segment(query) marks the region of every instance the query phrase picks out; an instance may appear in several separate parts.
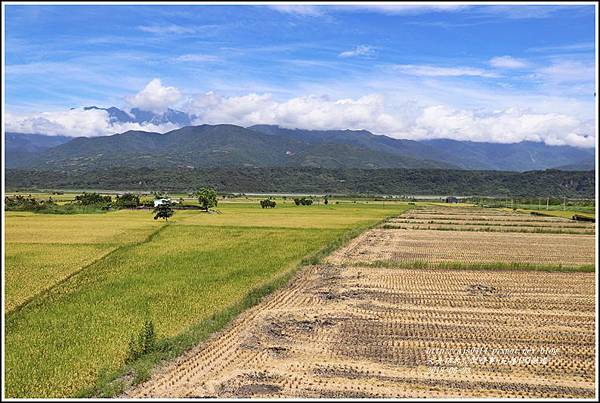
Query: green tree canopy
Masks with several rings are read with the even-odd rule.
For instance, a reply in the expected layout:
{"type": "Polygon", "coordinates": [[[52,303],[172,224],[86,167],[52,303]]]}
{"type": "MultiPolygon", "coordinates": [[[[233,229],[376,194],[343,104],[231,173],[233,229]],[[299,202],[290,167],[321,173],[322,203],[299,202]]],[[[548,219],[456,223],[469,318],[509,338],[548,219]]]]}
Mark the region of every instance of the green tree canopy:
{"type": "Polygon", "coordinates": [[[157,205],[154,209],[155,216],[154,218],[155,220],[161,218],[165,219],[167,222],[169,217],[171,217],[174,213],[170,201],[163,201],[162,203],[157,205]]]}
{"type": "Polygon", "coordinates": [[[196,193],[201,209],[208,211],[208,209],[217,206],[217,192],[213,188],[209,187],[201,187],[196,193]]]}

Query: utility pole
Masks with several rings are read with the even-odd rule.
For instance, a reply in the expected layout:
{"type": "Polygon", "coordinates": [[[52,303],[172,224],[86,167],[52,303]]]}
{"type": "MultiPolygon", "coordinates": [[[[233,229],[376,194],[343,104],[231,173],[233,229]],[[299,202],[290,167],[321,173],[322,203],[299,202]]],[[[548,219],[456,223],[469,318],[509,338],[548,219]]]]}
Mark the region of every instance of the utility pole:
{"type": "Polygon", "coordinates": [[[566,209],[566,195],[564,198],[563,211],[567,210],[566,209]]]}
{"type": "Polygon", "coordinates": [[[538,210],[541,210],[541,198],[538,198],[538,210]]]}
{"type": "Polygon", "coordinates": [[[548,196],[547,201],[546,210],[550,209],[549,208],[549,198],[548,196]]]}

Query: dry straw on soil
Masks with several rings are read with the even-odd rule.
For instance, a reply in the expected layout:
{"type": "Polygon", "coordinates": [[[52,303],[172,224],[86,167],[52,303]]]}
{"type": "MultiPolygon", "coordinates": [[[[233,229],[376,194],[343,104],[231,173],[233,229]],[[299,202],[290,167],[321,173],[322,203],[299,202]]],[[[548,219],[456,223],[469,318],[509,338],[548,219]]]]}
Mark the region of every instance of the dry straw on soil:
{"type": "Polygon", "coordinates": [[[593,397],[594,390],[594,275],[589,273],[493,272],[382,269],[330,266],[313,266],[303,272],[291,285],[243,315],[228,329],[161,370],[148,382],[126,393],[130,397],[410,397],[593,397]]]}

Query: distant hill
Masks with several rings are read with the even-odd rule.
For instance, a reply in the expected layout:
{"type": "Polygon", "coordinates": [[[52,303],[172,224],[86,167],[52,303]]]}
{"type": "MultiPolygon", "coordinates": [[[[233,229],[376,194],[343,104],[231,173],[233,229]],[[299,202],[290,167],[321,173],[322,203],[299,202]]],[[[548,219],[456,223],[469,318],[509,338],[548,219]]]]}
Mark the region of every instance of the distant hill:
{"type": "Polygon", "coordinates": [[[509,144],[463,141],[444,139],[417,141],[391,138],[383,135],[376,135],[364,130],[357,131],[345,130],[313,130],[287,129],[269,125],[256,125],[248,128],[270,135],[292,139],[303,139],[314,144],[329,142],[355,145],[389,154],[407,156],[418,159],[427,159],[443,162],[464,169],[520,171],[547,169],[588,158],[594,156],[594,150],[565,146],[549,146],[540,142],[522,142],[509,144]]]}
{"type": "Polygon", "coordinates": [[[33,164],[38,154],[46,150],[70,141],[73,137],[61,136],[51,136],[40,134],[19,133],[5,132],[5,154],[6,158],[5,165],[8,168],[12,167],[24,162],[28,165],[33,164]]]}
{"type": "Polygon", "coordinates": [[[589,157],[574,163],[558,166],[553,169],[556,169],[566,171],[584,171],[595,170],[595,156],[589,157]]]}
{"type": "Polygon", "coordinates": [[[447,152],[453,155],[459,166],[468,169],[478,169],[524,171],[540,169],[548,169],[582,160],[594,155],[594,150],[565,146],[550,146],[543,143],[526,141],[517,143],[504,144],[481,142],[460,141],[446,139],[425,140],[422,143],[447,152]]]}
{"type": "MultiPolygon", "coordinates": [[[[310,167],[332,169],[358,168],[363,169],[406,168],[424,169],[437,168],[476,170],[522,171],[552,169],[577,170],[594,169],[594,150],[565,146],[550,146],[537,142],[526,142],[503,144],[442,139],[418,141],[392,138],[384,135],[376,135],[365,130],[316,130],[288,129],[273,125],[257,125],[245,128],[239,125],[214,125],[186,126],[164,134],[139,131],[131,131],[110,136],[70,138],[62,136],[53,136],[7,133],[7,168],[40,169],[81,169],[117,167],[170,167],[193,168],[220,167],[310,167]]],[[[168,110],[161,115],[136,109],[126,112],[117,108],[100,108],[93,106],[85,109],[105,109],[113,122],[128,122],[185,125],[195,118],[179,111],[168,110]]]]}
{"type": "Polygon", "coordinates": [[[17,133],[9,132],[5,132],[5,146],[7,151],[11,151],[16,150],[30,152],[39,152],[65,143],[73,139],[72,137],[64,136],[51,136],[40,134],[17,133]]]}
{"type": "Polygon", "coordinates": [[[130,131],[117,135],[87,138],[80,137],[37,154],[35,159],[12,162],[11,168],[64,169],[79,169],[119,167],[146,167],[150,168],[169,167],[191,168],[222,167],[276,167],[280,166],[334,168],[362,168],[367,169],[390,168],[457,168],[448,163],[383,152],[356,145],[337,142],[325,142],[315,143],[292,138],[273,136],[233,125],[203,125],[199,126],[189,126],[163,134],[150,132],[130,131]]]}

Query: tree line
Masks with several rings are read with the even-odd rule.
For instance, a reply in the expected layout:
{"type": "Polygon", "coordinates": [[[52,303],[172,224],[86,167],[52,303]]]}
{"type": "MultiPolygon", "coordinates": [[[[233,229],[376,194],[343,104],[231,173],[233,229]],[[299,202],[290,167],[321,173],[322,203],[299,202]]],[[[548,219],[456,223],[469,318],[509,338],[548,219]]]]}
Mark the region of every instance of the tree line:
{"type": "Polygon", "coordinates": [[[505,197],[584,197],[593,198],[595,194],[595,171],[564,171],[554,170],[519,172],[419,169],[333,169],[311,168],[250,168],[244,169],[210,168],[199,170],[109,168],[98,170],[88,170],[82,169],[65,172],[56,171],[6,170],[6,189],[63,189],[92,188],[112,190],[128,189],[143,191],[158,189],[175,192],[187,192],[207,185],[221,192],[286,193],[315,194],[313,193],[376,195],[471,195],[505,197]]]}

